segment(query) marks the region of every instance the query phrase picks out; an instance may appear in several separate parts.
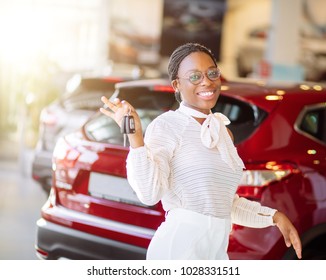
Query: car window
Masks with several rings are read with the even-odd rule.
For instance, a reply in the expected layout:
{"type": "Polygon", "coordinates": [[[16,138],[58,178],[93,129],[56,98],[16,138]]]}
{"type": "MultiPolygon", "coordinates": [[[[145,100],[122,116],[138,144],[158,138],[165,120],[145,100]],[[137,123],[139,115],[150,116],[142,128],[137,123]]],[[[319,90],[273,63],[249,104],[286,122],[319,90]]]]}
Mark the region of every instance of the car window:
{"type": "MultiPolygon", "coordinates": [[[[136,87],[134,88],[122,88],[113,96],[128,101],[136,109],[141,121],[142,127],[144,132],[150,122],[159,115],[166,111],[175,109],[178,105],[173,93],[162,91],[157,91],[147,87],[136,87]]],[[[90,140],[112,144],[123,145],[123,135],[121,134],[119,126],[111,119],[101,114],[97,115],[85,125],[85,133],[90,140]]]]}
{"type": "MultiPolygon", "coordinates": [[[[175,109],[177,106],[177,102],[173,94],[165,91],[156,91],[146,87],[137,87],[133,88],[122,88],[115,96],[130,103],[136,109],[141,121],[142,127],[144,132],[151,121],[162,113],[166,111],[175,109]]],[[[101,114],[98,114],[86,124],[84,128],[86,134],[89,139],[94,141],[120,145],[123,145],[123,135],[121,134],[119,126],[111,119],[101,114]]]]}
{"type": "MultiPolygon", "coordinates": [[[[84,129],[86,134],[89,139],[97,142],[101,142],[119,145],[123,145],[124,143],[123,135],[120,131],[120,129],[116,122],[104,115],[98,114],[86,124],[84,129]]],[[[137,112],[140,118],[142,127],[145,133],[147,127],[152,120],[163,112],[159,110],[145,109],[137,109],[137,112]]]]}
{"type": "Polygon", "coordinates": [[[249,137],[267,116],[267,112],[256,106],[239,100],[228,96],[221,95],[216,105],[212,110],[214,112],[219,112],[223,114],[228,117],[231,123],[228,127],[232,132],[234,137],[234,143],[237,144],[243,141],[249,137]]]}
{"type": "Polygon", "coordinates": [[[103,142],[107,143],[123,145],[123,135],[121,134],[119,126],[117,125],[115,121],[108,117],[104,115],[100,114],[101,115],[98,115],[90,121],[85,125],[85,132],[89,139],[90,139],[97,142],[103,142]]]}
{"type": "Polygon", "coordinates": [[[82,79],[79,85],[72,91],[66,94],[62,97],[61,102],[62,106],[68,111],[77,110],[95,110],[103,104],[100,99],[104,94],[108,99],[113,95],[115,83],[111,81],[104,80],[104,79],[89,78],[87,79],[82,79]]]}
{"type": "Polygon", "coordinates": [[[300,130],[317,139],[325,143],[326,143],[326,129],[325,131],[326,123],[326,110],[325,106],[320,106],[319,108],[313,107],[309,108],[304,114],[301,120],[301,122],[299,126],[300,130]]]}
{"type": "MultiPolygon", "coordinates": [[[[258,107],[236,99],[226,96],[220,96],[216,106],[211,110],[214,112],[219,112],[224,114],[230,119],[231,123],[228,127],[232,132],[234,136],[234,140],[235,144],[242,142],[250,136],[263,120],[266,117],[267,113],[258,107]]],[[[126,100],[132,104],[136,109],[140,117],[142,123],[143,131],[145,131],[149,123],[160,114],[168,110],[172,110],[177,109],[178,105],[173,94],[165,92],[152,91],[145,87],[140,87],[136,88],[127,88],[120,91],[117,96],[122,100],[126,100]]],[[[123,137],[117,124],[110,119],[100,114],[85,125],[85,131],[90,140],[114,144],[123,145],[123,137]]]]}
{"type": "Polygon", "coordinates": [[[164,91],[157,90],[147,87],[131,87],[129,88],[121,88],[116,96],[115,94],[114,97],[118,97],[121,100],[125,100],[132,104],[134,108],[139,109],[148,109],[157,110],[163,112],[176,109],[178,106],[177,102],[173,93],[164,91]]]}

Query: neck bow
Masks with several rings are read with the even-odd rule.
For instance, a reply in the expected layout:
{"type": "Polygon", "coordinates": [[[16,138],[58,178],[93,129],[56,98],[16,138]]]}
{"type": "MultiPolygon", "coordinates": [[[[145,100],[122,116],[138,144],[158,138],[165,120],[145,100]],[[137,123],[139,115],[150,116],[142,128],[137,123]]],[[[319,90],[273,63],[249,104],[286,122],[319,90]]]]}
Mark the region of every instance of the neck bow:
{"type": "Polygon", "coordinates": [[[205,118],[205,120],[201,126],[201,140],[204,146],[210,149],[216,147],[219,151],[221,155],[222,160],[230,167],[234,170],[238,167],[245,168],[243,162],[239,156],[230,136],[227,130],[226,125],[230,124],[230,120],[226,116],[221,113],[211,113],[207,115],[203,113],[189,107],[185,106],[182,101],[178,110],[183,113],[189,116],[197,118],[205,118]]]}

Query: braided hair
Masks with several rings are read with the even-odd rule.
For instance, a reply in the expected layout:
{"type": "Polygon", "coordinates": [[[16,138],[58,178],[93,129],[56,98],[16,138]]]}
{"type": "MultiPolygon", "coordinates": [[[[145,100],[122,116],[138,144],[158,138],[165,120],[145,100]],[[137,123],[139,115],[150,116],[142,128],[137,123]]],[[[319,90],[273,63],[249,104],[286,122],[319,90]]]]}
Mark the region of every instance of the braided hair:
{"type": "MultiPolygon", "coordinates": [[[[169,78],[171,82],[176,79],[177,79],[179,67],[181,63],[184,59],[186,57],[192,53],[197,52],[203,52],[210,56],[214,62],[215,66],[217,66],[217,62],[211,50],[204,46],[198,43],[187,43],[183,45],[182,45],[175,49],[171,56],[170,57],[168,65],[168,72],[169,78]]],[[[175,97],[178,102],[181,102],[181,96],[179,91],[175,91],[175,97]]]]}

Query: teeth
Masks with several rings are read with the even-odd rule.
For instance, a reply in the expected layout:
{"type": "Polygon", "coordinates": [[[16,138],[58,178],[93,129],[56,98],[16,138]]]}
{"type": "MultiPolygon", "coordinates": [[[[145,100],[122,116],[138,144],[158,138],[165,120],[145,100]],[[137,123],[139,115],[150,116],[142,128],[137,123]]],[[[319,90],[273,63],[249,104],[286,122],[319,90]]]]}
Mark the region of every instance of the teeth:
{"type": "Polygon", "coordinates": [[[211,91],[207,92],[200,92],[199,95],[202,96],[209,96],[213,95],[213,92],[211,91]]]}

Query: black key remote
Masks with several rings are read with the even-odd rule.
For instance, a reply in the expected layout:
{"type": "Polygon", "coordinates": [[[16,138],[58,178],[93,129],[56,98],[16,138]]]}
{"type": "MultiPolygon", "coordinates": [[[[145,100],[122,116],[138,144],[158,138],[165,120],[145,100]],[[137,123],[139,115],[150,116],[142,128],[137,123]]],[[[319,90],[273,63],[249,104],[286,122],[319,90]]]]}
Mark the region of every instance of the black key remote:
{"type": "Polygon", "coordinates": [[[125,115],[123,118],[121,126],[121,133],[126,134],[131,134],[135,133],[135,126],[134,117],[130,115],[125,115]]]}
{"type": "Polygon", "coordinates": [[[124,138],[124,147],[126,147],[127,138],[127,134],[131,134],[135,133],[135,126],[134,117],[128,114],[123,117],[121,126],[120,130],[122,134],[123,132],[124,138]]]}

